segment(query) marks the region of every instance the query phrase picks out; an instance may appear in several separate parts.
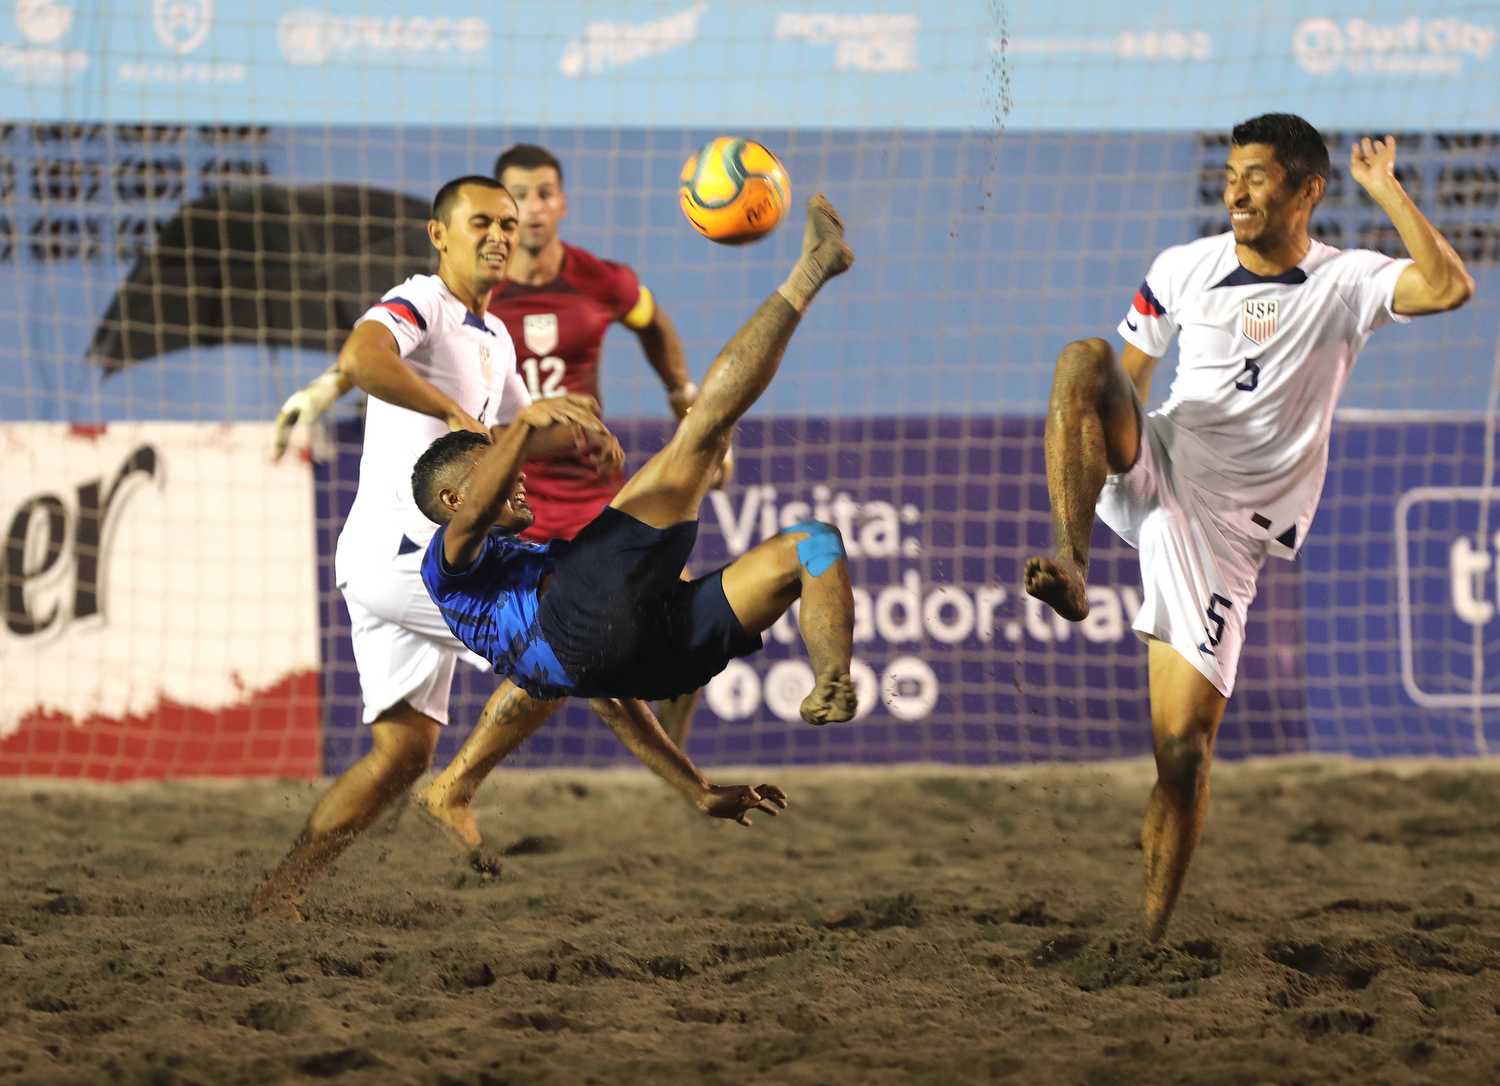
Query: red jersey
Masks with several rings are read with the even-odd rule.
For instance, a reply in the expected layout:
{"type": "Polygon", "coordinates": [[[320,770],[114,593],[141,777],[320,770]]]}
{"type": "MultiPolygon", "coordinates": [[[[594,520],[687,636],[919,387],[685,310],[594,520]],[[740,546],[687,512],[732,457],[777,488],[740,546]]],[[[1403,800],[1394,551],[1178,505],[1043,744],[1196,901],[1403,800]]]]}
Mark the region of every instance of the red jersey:
{"type": "MultiPolygon", "coordinates": [[[[508,281],[494,291],[488,310],[505,324],[515,346],[518,371],[535,399],[572,392],[600,398],[599,363],[603,342],[610,325],[625,316],[638,302],[642,288],[632,268],[599,258],[585,250],[564,244],[564,258],[558,276],[546,284],[531,286],[508,281]]],[[[623,485],[623,474],[603,478],[586,462],[562,460],[528,462],[525,469],[528,496],[537,520],[523,536],[532,539],[570,538],[588,524],[623,485]]]]}

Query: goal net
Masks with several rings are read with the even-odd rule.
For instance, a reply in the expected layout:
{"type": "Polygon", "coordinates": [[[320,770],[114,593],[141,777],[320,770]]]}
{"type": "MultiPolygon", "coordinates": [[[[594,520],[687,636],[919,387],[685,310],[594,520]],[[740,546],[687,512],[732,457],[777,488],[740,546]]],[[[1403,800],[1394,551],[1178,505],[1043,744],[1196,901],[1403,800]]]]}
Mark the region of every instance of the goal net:
{"type": "MultiPolygon", "coordinates": [[[[1350,139],[1395,131],[1404,184],[1465,258],[1480,288],[1464,310],[1375,333],[1343,400],[1323,504],[1299,562],[1267,564],[1218,750],[1232,756],[1312,751],[1368,755],[1485,753],[1500,737],[1500,516],[1494,509],[1500,321],[1500,4],[1469,4],[1451,18],[1398,2],[1264,5],[1253,28],[1197,5],[1168,4],[1149,27],[1125,7],[1010,2],[807,4],[780,11],[706,3],[561,2],[523,19],[473,1],[253,7],[198,0],[27,0],[0,29],[0,301],[10,333],[0,344],[5,630],[1,635],[0,772],[99,776],[337,773],[367,748],[345,609],[331,578],[332,548],[357,483],[362,402],[351,395],[313,437],[309,456],[269,463],[270,420],[284,397],[325,367],[357,313],[402,277],[433,267],[423,235],[424,206],[445,179],[487,169],[516,141],[542,143],[562,160],[570,206],[564,239],[635,268],[683,335],[694,376],[785,272],[801,236],[797,221],[749,248],[714,247],[677,212],[676,175],[689,152],[721,133],[755,137],[786,163],[797,202],[822,189],[842,210],[859,263],[812,307],[771,388],[739,431],[735,482],[704,504],[695,570],[713,569],[784,525],[816,515],[842,527],[857,588],[857,721],[813,730],[795,712],[812,678],[790,620],[769,631],[764,654],[732,664],[704,693],[688,750],[702,764],[934,760],[970,763],[1125,756],[1150,750],[1144,648],[1128,628],[1141,591],[1133,550],[1098,530],[1087,622],[1070,626],[1023,597],[1019,570],[1050,538],[1041,438],[1053,359],[1069,339],[1112,333],[1155,253],[1226,227],[1218,184],[1233,122],[1273,109],[1301,112],[1327,135],[1335,167],[1314,230],[1331,244],[1402,252],[1393,228],[1346,175],[1350,139]]],[[[605,409],[636,467],[668,436],[666,399],[629,331],[612,330],[603,355],[605,409]]],[[[603,764],[628,758],[605,728],[575,706],[538,733],[513,760],[526,765],[603,764]]],[[[462,740],[495,680],[460,669],[440,758],[462,740]]],[[[1175,351],[1157,369],[1153,402],[1170,386],[1175,351]]]]}

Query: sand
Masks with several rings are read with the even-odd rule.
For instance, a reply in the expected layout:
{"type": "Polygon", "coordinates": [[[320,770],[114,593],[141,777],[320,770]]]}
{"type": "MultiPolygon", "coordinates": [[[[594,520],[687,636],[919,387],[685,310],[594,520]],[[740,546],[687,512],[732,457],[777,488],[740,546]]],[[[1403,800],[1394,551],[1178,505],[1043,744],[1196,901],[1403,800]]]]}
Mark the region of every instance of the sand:
{"type": "Polygon", "coordinates": [[[261,1083],[279,1081],[458,1083],[1169,1083],[1489,1083],[1500,1081],[1500,780],[1493,766],[1284,762],[1218,766],[1211,822],[1167,943],[1153,947],[1140,940],[1137,825],[1150,775],[1144,764],[959,772],[937,768],[764,772],[791,794],[791,810],[748,829],[703,819],[649,777],[633,772],[509,772],[482,793],[482,815],[494,841],[512,852],[498,880],[468,872],[420,817],[405,817],[358,843],[309,899],[305,925],[249,919],[244,903],[257,877],[279,857],[314,798],[314,785],[282,782],[90,786],[24,781],[0,784],[7,872],[0,895],[0,1078],[8,1082],[261,1083]]]}

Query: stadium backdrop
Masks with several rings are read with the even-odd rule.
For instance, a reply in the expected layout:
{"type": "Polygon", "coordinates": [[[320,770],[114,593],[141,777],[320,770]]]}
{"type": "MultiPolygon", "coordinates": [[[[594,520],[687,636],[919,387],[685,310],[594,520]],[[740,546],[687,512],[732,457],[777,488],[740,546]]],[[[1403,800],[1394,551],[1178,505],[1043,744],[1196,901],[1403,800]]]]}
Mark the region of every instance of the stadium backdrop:
{"type": "MultiPolygon", "coordinates": [[[[0,301],[9,333],[0,342],[0,517],[6,626],[0,637],[0,773],[100,776],[335,773],[364,749],[345,613],[331,582],[331,548],[358,475],[359,406],[353,397],[304,458],[269,464],[268,421],[285,395],[326,365],[353,313],[425,260],[422,203],[446,177],[485,168],[510,141],[541,141],[563,157],[572,207],[564,237],[636,267],[680,325],[697,373],[796,251],[795,227],[747,250],[711,247],[677,217],[674,178],[688,152],[717,133],[753,135],[783,156],[798,196],[824,188],[845,212],[861,265],[814,308],[774,385],[741,433],[737,484],[706,505],[697,564],[705,569],[810,512],[842,524],[861,593],[856,668],[865,707],[855,724],[813,731],[795,721],[808,674],[789,624],[774,630],[763,657],[733,665],[709,690],[690,749],[707,762],[1002,761],[1130,755],[1148,750],[1143,651],[1127,627],[1139,591],[1132,551],[1100,533],[1088,622],[1072,628],[1028,604],[1018,589],[1020,561],[1048,537],[1040,428],[1053,355],[1068,338],[1111,332],[1155,251],[1224,227],[1216,183],[1232,121],[1272,108],[1303,112],[1334,141],[1334,179],[1315,225],[1330,242],[1398,251],[1393,231],[1340,168],[1350,136],[1397,132],[1405,183],[1466,256],[1480,289],[1465,311],[1379,333],[1359,363],[1340,413],[1324,504],[1299,563],[1269,565],[1220,748],[1227,753],[1471,754],[1500,741],[1500,532],[1493,506],[1500,369],[1500,5],[1345,0],[1257,5],[1255,18],[1206,5],[1007,2],[553,3],[521,14],[477,0],[227,4],[220,0],[16,0],[0,27],[0,301]]],[[[606,348],[605,404],[635,462],[665,439],[665,405],[628,335],[613,333],[606,348]]],[[[577,710],[530,741],[520,764],[602,764],[623,758],[611,736],[577,710]]],[[[491,685],[466,673],[456,689],[450,751],[491,685]]]]}

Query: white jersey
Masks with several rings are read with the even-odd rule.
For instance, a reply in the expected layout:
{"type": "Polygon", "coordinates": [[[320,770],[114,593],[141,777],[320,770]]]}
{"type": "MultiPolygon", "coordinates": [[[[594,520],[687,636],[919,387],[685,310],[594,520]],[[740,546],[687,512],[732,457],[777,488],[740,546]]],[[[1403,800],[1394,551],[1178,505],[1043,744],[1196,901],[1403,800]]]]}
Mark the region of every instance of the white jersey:
{"type": "Polygon", "coordinates": [[[1255,275],[1240,265],[1232,232],[1165,249],[1154,261],[1118,331],[1126,341],[1152,357],[1164,356],[1174,336],[1180,335],[1179,361],[1168,401],[1154,414],[1170,423],[1166,431],[1175,468],[1214,500],[1225,523],[1252,539],[1265,540],[1271,553],[1290,560],[1305,539],[1323,489],[1333,411],[1356,357],[1373,330],[1393,320],[1406,322],[1391,309],[1396,279],[1411,262],[1364,250],[1341,250],[1314,240],[1300,265],[1278,276],[1255,275]]]}
{"type": "MultiPolygon", "coordinates": [[[[531,400],[517,371],[515,349],[502,322],[487,312],[482,320],[472,315],[436,275],[416,275],[391,290],[356,322],[376,321],[392,331],[402,357],[418,375],[442,391],[477,420],[491,426],[510,422],[531,400]]],[[[448,429],[446,421],[401,408],[372,396],[368,403],[357,495],[339,538],[336,553],[336,579],[343,585],[356,564],[385,563],[403,553],[424,550],[437,527],[417,507],[411,489],[411,472],[422,453],[448,429]]]]}

